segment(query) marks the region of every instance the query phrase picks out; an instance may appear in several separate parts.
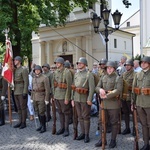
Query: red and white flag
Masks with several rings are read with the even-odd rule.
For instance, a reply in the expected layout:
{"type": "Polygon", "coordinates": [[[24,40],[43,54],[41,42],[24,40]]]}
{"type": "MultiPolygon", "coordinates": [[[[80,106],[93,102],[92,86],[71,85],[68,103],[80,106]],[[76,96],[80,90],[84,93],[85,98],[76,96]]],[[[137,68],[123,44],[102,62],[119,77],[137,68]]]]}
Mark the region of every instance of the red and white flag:
{"type": "Polygon", "coordinates": [[[6,40],[6,52],[4,58],[3,66],[2,73],[3,78],[13,87],[14,87],[13,72],[13,57],[12,46],[10,40],[6,40]]]}

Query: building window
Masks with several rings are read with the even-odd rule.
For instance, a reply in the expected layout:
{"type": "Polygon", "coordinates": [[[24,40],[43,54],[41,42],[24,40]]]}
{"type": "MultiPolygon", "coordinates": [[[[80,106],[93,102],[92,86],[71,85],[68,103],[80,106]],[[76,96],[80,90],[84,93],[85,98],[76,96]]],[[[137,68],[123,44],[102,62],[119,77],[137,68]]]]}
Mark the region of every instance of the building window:
{"type": "Polygon", "coordinates": [[[114,39],[114,48],[117,48],[117,39],[114,39]]]}
{"type": "Polygon", "coordinates": [[[127,27],[130,27],[130,22],[127,22],[127,27]]]}
{"type": "Polygon", "coordinates": [[[126,51],[126,41],[124,41],[124,48],[126,51]]]}

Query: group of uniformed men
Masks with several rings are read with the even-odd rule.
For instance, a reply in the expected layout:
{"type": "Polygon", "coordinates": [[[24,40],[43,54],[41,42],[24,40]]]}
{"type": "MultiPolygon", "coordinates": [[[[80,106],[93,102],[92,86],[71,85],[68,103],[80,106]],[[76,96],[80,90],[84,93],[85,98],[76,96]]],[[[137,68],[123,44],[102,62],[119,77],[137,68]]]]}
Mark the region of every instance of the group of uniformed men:
{"type": "MultiPolygon", "coordinates": [[[[105,110],[106,128],[111,127],[111,140],[108,148],[112,148],[116,147],[116,139],[118,132],[119,115],[121,108],[125,116],[125,130],[121,133],[124,135],[130,133],[130,114],[134,104],[137,108],[138,115],[142,126],[144,145],[140,150],[149,150],[150,126],[150,57],[146,56],[140,60],[142,70],[135,74],[133,67],[133,60],[127,60],[120,65],[119,76],[116,70],[117,68],[115,61],[108,61],[105,59],[101,59],[99,63],[100,67],[98,74],[94,74],[88,70],[88,64],[86,58],[82,57],[77,61],[77,71],[72,70],[69,62],[65,61],[62,57],[58,57],[54,62],[57,68],[54,72],[50,72],[50,68],[49,64],[45,64],[42,66],[36,65],[33,70],[32,88],[31,95],[31,103],[33,103],[35,110],[38,114],[40,125],[36,130],[42,133],[46,131],[46,121],[51,120],[51,104],[51,100],[54,101],[58,111],[60,123],[60,129],[55,133],[58,135],[63,134],[64,138],[69,135],[69,129],[70,115],[72,111],[72,107],[76,109],[79,124],[80,124],[81,131],[80,135],[75,137],[76,140],[83,140],[87,144],[90,140],[89,136],[90,126],[90,116],[93,94],[96,92],[98,96],[100,108],[102,107],[101,103],[103,100],[103,109],[105,110]],[[126,71],[121,73],[124,68],[126,71]]],[[[17,106],[19,119],[18,123],[13,127],[22,129],[26,127],[27,109],[28,82],[28,73],[27,69],[21,65],[22,59],[19,55],[14,58],[15,71],[14,69],[14,91],[15,101],[17,106]]],[[[1,90],[0,109],[0,126],[5,124],[4,116],[3,101],[5,98],[6,94],[1,90]]],[[[102,122],[101,111],[99,111],[99,123],[100,131],[102,131],[102,122]]],[[[102,146],[102,137],[94,146],[98,147],[102,146]]],[[[3,81],[1,76],[1,81],[0,90],[4,89],[5,85],[2,81],[3,81]]],[[[107,144],[107,140],[105,139],[105,145],[107,144]]]]}

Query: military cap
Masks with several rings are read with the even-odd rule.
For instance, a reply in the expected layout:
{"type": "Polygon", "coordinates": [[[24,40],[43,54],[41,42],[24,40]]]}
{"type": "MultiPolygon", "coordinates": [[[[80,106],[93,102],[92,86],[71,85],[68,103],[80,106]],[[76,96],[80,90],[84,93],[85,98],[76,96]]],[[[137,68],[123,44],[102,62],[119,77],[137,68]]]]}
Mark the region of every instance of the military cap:
{"type": "Polygon", "coordinates": [[[142,58],[140,62],[146,62],[150,63],[150,57],[148,56],[146,56],[142,58]]]}
{"type": "Polygon", "coordinates": [[[80,57],[77,63],[75,64],[81,63],[85,64],[87,67],[88,63],[87,65],[87,59],[84,57],[80,57]]]}
{"type": "Polygon", "coordinates": [[[35,71],[36,70],[40,70],[42,73],[42,69],[40,65],[36,65],[34,68],[34,73],[35,71]]]}
{"type": "Polygon", "coordinates": [[[117,67],[115,62],[113,61],[108,61],[106,65],[108,67],[112,67],[116,69],[116,67],[117,67]]]}
{"type": "Polygon", "coordinates": [[[54,63],[56,63],[54,64],[59,63],[64,64],[64,59],[62,57],[58,57],[58,59],[57,57],[54,63]]]}
{"type": "Polygon", "coordinates": [[[46,63],[42,65],[42,69],[44,67],[48,67],[46,68],[50,69],[50,65],[46,63]]]}
{"type": "Polygon", "coordinates": [[[70,63],[66,61],[65,63],[64,61],[64,67],[66,68],[70,68],[70,63]]]}
{"type": "Polygon", "coordinates": [[[16,56],[14,59],[14,60],[18,60],[18,61],[22,62],[22,58],[20,56],[16,56]]]}
{"type": "Polygon", "coordinates": [[[107,59],[103,58],[99,61],[99,65],[103,64],[106,65],[107,61],[107,59]]]}
{"type": "Polygon", "coordinates": [[[126,61],[125,66],[128,65],[134,66],[133,60],[131,59],[130,59],[126,61]]]}

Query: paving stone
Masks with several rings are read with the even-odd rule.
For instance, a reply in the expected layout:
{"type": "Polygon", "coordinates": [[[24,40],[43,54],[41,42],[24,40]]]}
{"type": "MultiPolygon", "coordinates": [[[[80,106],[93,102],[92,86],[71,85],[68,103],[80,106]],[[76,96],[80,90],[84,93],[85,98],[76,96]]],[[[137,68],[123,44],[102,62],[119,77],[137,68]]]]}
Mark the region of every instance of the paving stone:
{"type": "MultiPolygon", "coordinates": [[[[79,141],[73,140],[73,127],[71,123],[70,128],[70,136],[66,137],[64,137],[61,135],[53,135],[51,134],[52,124],[53,124],[52,120],[48,123],[47,130],[45,133],[41,134],[35,130],[35,122],[28,119],[27,120],[27,127],[23,129],[13,128],[13,127],[17,122],[17,113],[13,112],[12,117],[12,119],[13,123],[11,127],[9,123],[8,112],[6,112],[6,125],[0,127],[0,150],[52,150],[99,150],[102,148],[97,148],[95,147],[95,143],[97,143],[100,137],[95,135],[95,133],[97,129],[97,122],[98,118],[96,117],[92,117],[91,120],[90,141],[90,142],[85,144],[83,140],[79,141]]],[[[117,139],[117,147],[113,149],[116,150],[132,150],[134,145],[134,138],[131,134],[125,135],[118,134],[117,139]]],[[[138,125],[139,129],[139,146],[141,147],[143,146],[143,142],[141,132],[141,126],[140,124],[138,125]]],[[[107,144],[106,149],[108,149],[109,141],[110,143],[111,133],[110,133],[105,136],[107,136],[107,140],[108,146],[107,144]]],[[[59,128],[59,119],[57,119],[57,131],[59,128]]],[[[124,121],[122,121],[122,132],[124,128],[124,121]]]]}

